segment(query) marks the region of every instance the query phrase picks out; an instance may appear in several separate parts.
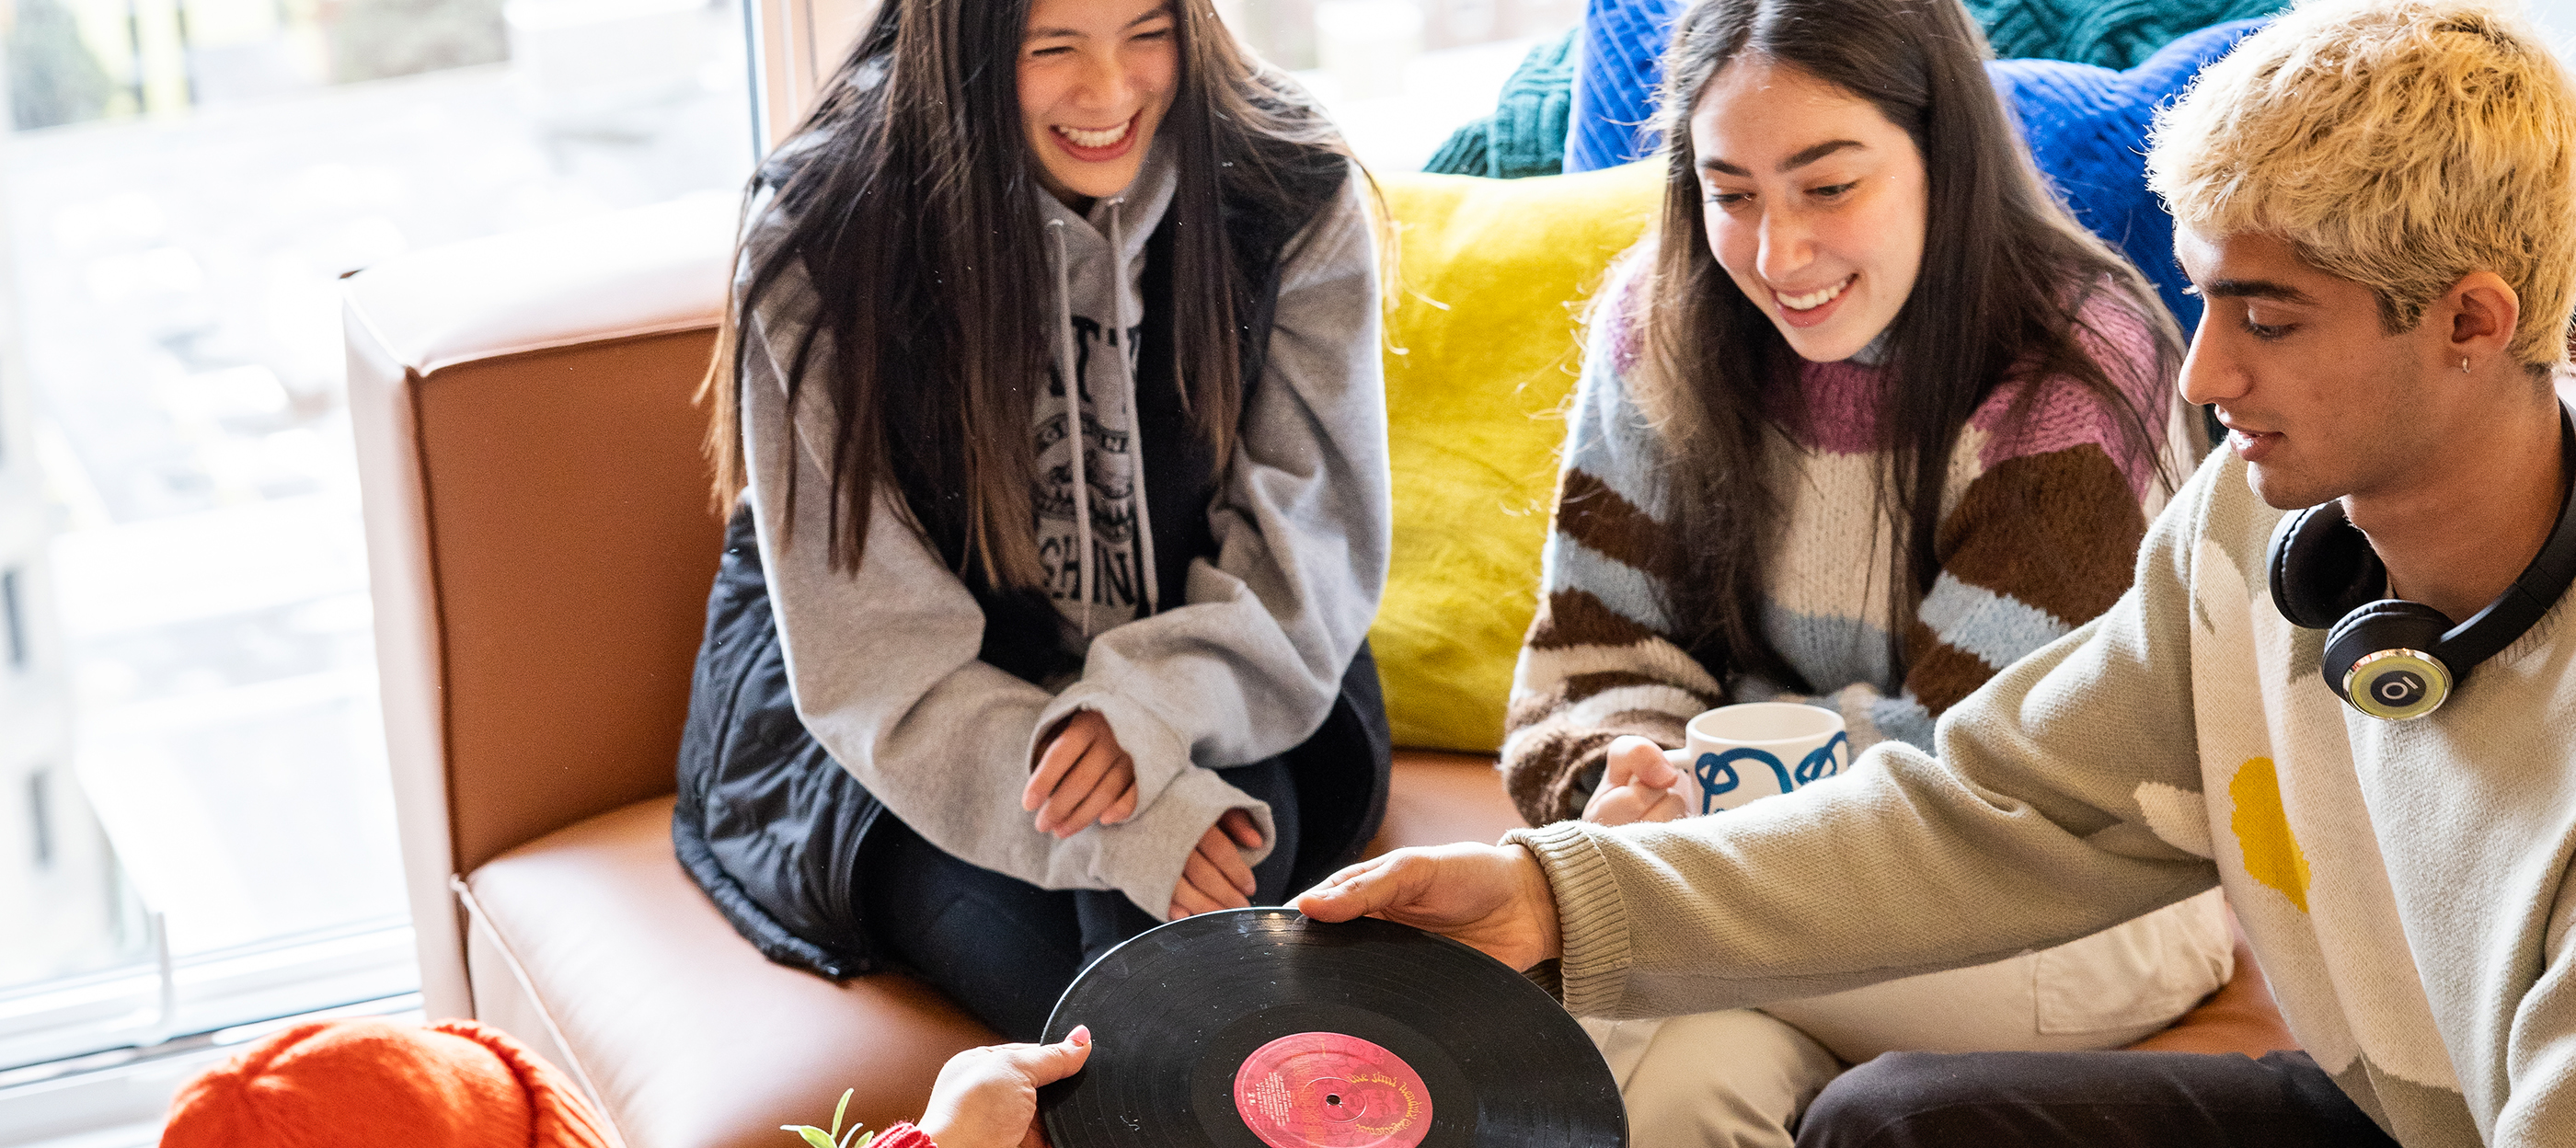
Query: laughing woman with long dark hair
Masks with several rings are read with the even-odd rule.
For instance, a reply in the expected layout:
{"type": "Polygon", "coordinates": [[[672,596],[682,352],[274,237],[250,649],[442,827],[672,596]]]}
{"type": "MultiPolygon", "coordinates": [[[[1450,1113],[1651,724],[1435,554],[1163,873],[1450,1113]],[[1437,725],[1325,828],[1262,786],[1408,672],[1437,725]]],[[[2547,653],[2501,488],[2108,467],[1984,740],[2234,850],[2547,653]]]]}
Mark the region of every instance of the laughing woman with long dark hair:
{"type": "Polygon", "coordinates": [[[1281,899],[1355,852],[1382,810],[1388,751],[1376,676],[1363,639],[1382,590],[1391,531],[1372,239],[1359,172],[1328,123],[1283,79],[1242,56],[1206,0],[888,0],[801,130],[762,167],[747,203],[731,313],[710,385],[719,498],[733,511],[683,742],[675,841],[685,867],[737,928],[773,959],[839,977],[891,964],[918,972],[1010,1038],[1035,1040],[1056,995],[1089,958],[1166,918],[1281,899]]]}

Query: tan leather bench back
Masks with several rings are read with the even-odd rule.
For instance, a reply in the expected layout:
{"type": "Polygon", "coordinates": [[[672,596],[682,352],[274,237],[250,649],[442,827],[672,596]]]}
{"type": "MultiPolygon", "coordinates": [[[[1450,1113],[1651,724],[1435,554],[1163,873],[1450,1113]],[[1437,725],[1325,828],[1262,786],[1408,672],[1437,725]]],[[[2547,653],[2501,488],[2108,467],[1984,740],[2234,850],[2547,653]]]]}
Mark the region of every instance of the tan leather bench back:
{"type": "Polygon", "coordinates": [[[672,465],[699,456],[706,415],[692,403],[720,317],[734,217],[728,195],[660,207],[646,227],[627,217],[429,251],[353,277],[347,292],[351,404],[361,463],[386,717],[406,866],[432,1016],[466,1013],[460,944],[447,879],[541,834],[673,789],[675,752],[721,534],[704,465],[672,465]]]}

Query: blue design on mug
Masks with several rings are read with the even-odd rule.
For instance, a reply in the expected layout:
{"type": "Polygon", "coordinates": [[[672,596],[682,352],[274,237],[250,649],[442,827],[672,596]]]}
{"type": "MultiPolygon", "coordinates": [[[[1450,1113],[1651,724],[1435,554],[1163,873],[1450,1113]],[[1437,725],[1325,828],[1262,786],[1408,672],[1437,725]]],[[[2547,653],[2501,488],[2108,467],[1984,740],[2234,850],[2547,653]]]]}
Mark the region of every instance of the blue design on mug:
{"type": "Polygon", "coordinates": [[[1848,738],[1846,733],[1837,731],[1826,745],[1806,755],[1795,770],[1795,779],[1800,786],[1838,774],[1844,759],[1848,757],[1848,738]]]}
{"type": "Polygon", "coordinates": [[[1711,803],[1719,796],[1739,788],[1742,780],[1733,763],[1749,760],[1758,761],[1772,771],[1782,793],[1791,792],[1795,787],[1790,770],[1774,755],[1766,751],[1749,747],[1739,747],[1722,753],[1704,752],[1694,762],[1694,772],[1703,792],[1700,807],[1703,812],[1713,812],[1711,803]]]}
{"type": "Polygon", "coordinates": [[[1709,801],[1723,794],[1731,792],[1740,786],[1741,778],[1727,759],[1738,755],[1730,754],[1724,759],[1718,753],[1704,752],[1694,762],[1694,773],[1702,792],[1701,808],[1706,811],[1709,801]]]}

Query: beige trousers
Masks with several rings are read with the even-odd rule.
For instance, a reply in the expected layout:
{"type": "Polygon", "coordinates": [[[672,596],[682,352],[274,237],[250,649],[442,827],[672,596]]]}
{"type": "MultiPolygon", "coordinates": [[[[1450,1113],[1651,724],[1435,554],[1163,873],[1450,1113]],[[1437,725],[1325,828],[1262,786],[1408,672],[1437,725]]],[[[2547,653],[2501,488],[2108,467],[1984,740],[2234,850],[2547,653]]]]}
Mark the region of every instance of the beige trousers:
{"type": "Polygon", "coordinates": [[[1715,1148],[1790,1148],[1793,1121],[1844,1067],[1826,1048],[1799,1030],[1758,1010],[1744,1009],[1644,1020],[1581,1020],[1611,1066],[1627,1108],[1632,1148],[1706,1145],[1715,1148]]]}
{"type": "Polygon", "coordinates": [[[2087,938],[1991,964],[1905,978],[1835,994],[1744,1009],[1647,1020],[1582,1022],[1613,1071],[1626,1105],[1634,1148],[1789,1148],[1797,1116],[1844,1067],[1889,1051],[2072,1051],[2119,1048],[2162,1029],[2232,976],[2232,944],[2223,901],[2215,890],[2087,938]]]}

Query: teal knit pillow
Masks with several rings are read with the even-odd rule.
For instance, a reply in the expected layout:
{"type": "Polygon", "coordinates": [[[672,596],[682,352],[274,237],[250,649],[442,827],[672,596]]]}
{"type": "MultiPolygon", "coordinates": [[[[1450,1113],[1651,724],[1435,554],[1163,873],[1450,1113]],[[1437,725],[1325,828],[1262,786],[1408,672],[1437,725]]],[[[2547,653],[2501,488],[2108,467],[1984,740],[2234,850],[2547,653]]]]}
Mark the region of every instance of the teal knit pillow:
{"type": "Polygon", "coordinates": [[[2267,15],[2287,7],[2285,0],[1964,0],[1968,12],[1984,28],[1997,58],[2033,57],[2087,63],[2115,70],[2132,69],[2185,33],[2209,25],[2267,15]]]}
{"type": "Polygon", "coordinates": [[[1570,29],[1563,37],[1534,47],[1506,82],[1493,114],[1456,130],[1424,168],[1425,172],[1507,178],[1560,174],[1571,104],[1575,33],[1570,29]]]}

